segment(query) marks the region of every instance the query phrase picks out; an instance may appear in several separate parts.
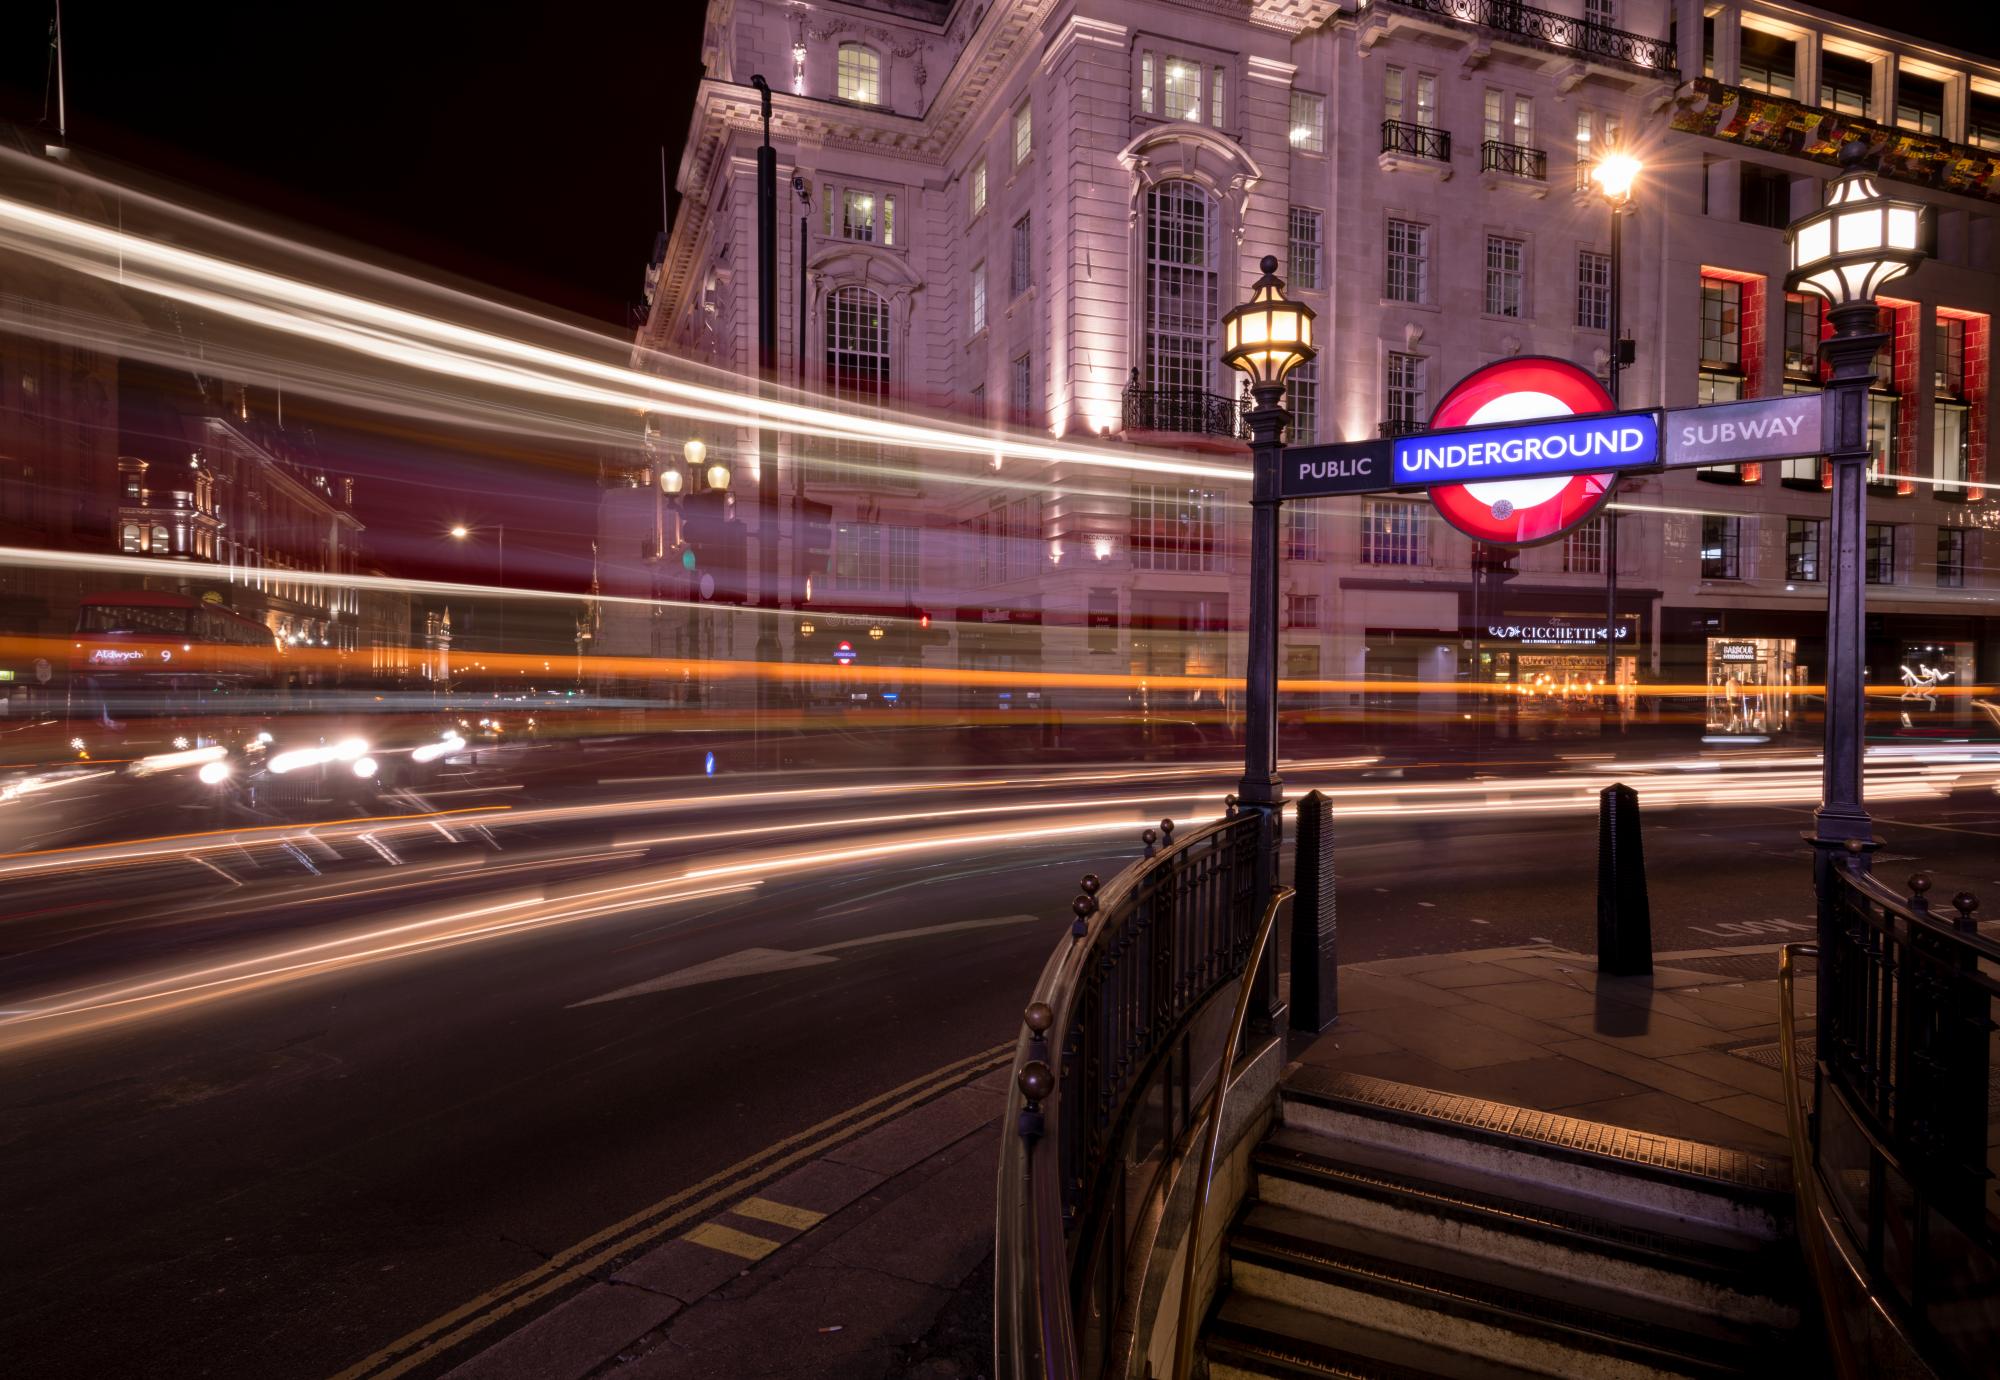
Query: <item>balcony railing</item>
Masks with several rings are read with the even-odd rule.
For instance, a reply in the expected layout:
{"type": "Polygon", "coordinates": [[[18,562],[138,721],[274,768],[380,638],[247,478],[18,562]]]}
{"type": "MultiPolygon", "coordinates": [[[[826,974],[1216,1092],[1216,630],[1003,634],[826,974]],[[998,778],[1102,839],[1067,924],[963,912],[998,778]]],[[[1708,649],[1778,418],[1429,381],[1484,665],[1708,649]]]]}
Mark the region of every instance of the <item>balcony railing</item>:
{"type": "Polygon", "coordinates": [[[1542,181],[1546,181],[1547,165],[1547,153],[1543,150],[1496,140],[1485,140],[1481,147],[1481,172],[1496,172],[1511,176],[1542,181]]]}
{"type": "Polygon", "coordinates": [[[1451,157],[1451,140],[1449,131],[1406,121],[1390,119],[1382,122],[1382,152],[1447,163],[1451,157]]]}
{"type": "Polygon", "coordinates": [[[1388,0],[1400,8],[1487,28],[1596,59],[1621,63],[1672,79],[1678,77],[1675,48],[1665,39],[1640,34],[1506,0],[1388,0]]]}
{"type": "Polygon", "coordinates": [[[1245,406],[1238,399],[1189,388],[1142,388],[1134,381],[1123,393],[1123,426],[1126,431],[1152,431],[1239,438],[1247,435],[1242,420],[1245,406]]]}
{"type": "Polygon", "coordinates": [[[1426,430],[1426,423],[1410,418],[1409,420],[1385,420],[1379,424],[1378,435],[1383,438],[1395,438],[1417,434],[1426,430]]]}

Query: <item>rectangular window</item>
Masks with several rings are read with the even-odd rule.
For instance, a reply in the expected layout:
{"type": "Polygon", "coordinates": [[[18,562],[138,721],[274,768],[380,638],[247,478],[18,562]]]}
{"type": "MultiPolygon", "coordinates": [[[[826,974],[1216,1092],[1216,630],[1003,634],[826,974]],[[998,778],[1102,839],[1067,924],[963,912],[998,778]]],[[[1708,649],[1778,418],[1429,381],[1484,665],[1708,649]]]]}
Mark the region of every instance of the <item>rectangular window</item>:
{"type": "Polygon", "coordinates": [[[1031,216],[1024,215],[1013,225],[1011,239],[1010,276],[1009,282],[1010,298],[1019,296],[1032,285],[1032,247],[1031,216]]]}
{"type": "Polygon", "coordinates": [[[1965,498],[1964,487],[1970,479],[1970,442],[1969,407],[1962,402],[1939,398],[1933,404],[1934,475],[1940,486],[1936,496],[1947,498],[1965,498]]]}
{"type": "Polygon", "coordinates": [[[1033,125],[1031,103],[1024,103],[1013,115],[1013,162],[1018,167],[1025,162],[1033,150],[1033,125]]]}
{"type": "Polygon", "coordinates": [[[969,412],[974,419],[983,422],[988,420],[987,395],[986,387],[983,383],[972,387],[969,396],[969,412]]]}
{"type": "Polygon", "coordinates": [[[880,100],[880,58],[874,51],[859,44],[843,42],[837,52],[836,91],[839,99],[875,105],[880,100]]]}
{"type": "Polygon", "coordinates": [[[1209,95],[1210,113],[1210,124],[1217,129],[1221,128],[1225,122],[1226,81],[1224,67],[1217,66],[1212,69],[1209,95]]]}
{"type": "Polygon", "coordinates": [[[1567,573],[1602,574],[1604,561],[1603,518],[1598,517],[1573,529],[1563,537],[1562,568],[1567,573]]]}
{"type": "Polygon", "coordinates": [[[2000,93],[1991,93],[1974,89],[1967,92],[1966,143],[1990,151],[2000,150],[2000,93]]]}
{"type": "Polygon", "coordinates": [[[982,262],[973,267],[971,286],[971,302],[972,332],[975,336],[987,329],[986,265],[982,262]]]}
{"type": "Polygon", "coordinates": [[[1967,323],[1965,319],[1939,316],[1934,323],[1934,392],[1962,398],[1965,394],[1964,354],[1967,323]]]}
{"type": "Polygon", "coordinates": [[[1484,92],[1483,113],[1483,138],[1487,141],[1500,141],[1503,136],[1504,93],[1494,89],[1489,89],[1484,92]]]}
{"type": "Polygon", "coordinates": [[[865,191],[845,190],[842,195],[842,211],[841,234],[844,239],[872,244],[876,238],[876,201],[874,195],[865,191]]]}
{"type": "Polygon", "coordinates": [[[1608,331],[1610,300],[1610,259],[1608,255],[1586,250],[1578,254],[1576,326],[1579,330],[1608,331]]]}
{"type": "Polygon", "coordinates": [[[1532,99],[1526,96],[1516,95],[1513,99],[1511,133],[1511,142],[1523,148],[1534,147],[1534,116],[1532,99]]]}
{"type": "Polygon", "coordinates": [[[1741,303],[1742,284],[1737,281],[1704,276],[1701,280],[1701,364],[1704,369],[1740,370],[1742,364],[1741,303]]]}
{"type": "Polygon", "coordinates": [[[1423,566],[1428,564],[1428,531],[1425,521],[1425,505],[1411,502],[1369,499],[1364,504],[1361,557],[1363,563],[1374,565],[1423,566]]]}
{"type": "Polygon", "coordinates": [[[882,526],[871,523],[843,523],[836,526],[831,568],[832,584],[841,590],[874,590],[882,587],[882,526]]]}
{"type": "Polygon", "coordinates": [[[1417,222],[1390,219],[1387,226],[1387,266],[1384,295],[1391,301],[1422,303],[1428,301],[1428,226],[1417,222]]]}
{"type": "Polygon", "coordinates": [[[1283,550],[1287,561],[1317,561],[1322,559],[1319,505],[1309,500],[1297,500],[1285,504],[1282,510],[1285,519],[1283,550]]]}
{"type": "Polygon", "coordinates": [[[1820,381],[1820,347],[1825,300],[1816,295],[1787,293],[1785,306],[1786,318],[1784,352],[1784,366],[1787,377],[1816,383],[1820,381]]]}
{"type": "Polygon", "coordinates": [[[1967,529],[1946,527],[1938,529],[1936,553],[1937,558],[1936,583],[1941,588],[1959,588],[1965,585],[1967,550],[1967,529]]]}
{"type": "Polygon", "coordinates": [[[1787,99],[1795,98],[1796,89],[1797,41],[1791,37],[1765,32],[1745,25],[1740,30],[1740,69],[1739,86],[1787,99]]]}
{"type": "Polygon", "coordinates": [[[1414,79],[1415,123],[1426,128],[1435,127],[1437,118],[1436,75],[1425,73],[1417,73],[1414,79]]]}
{"type": "Polygon", "coordinates": [[[1293,148],[1307,153],[1322,154],[1325,150],[1325,128],[1324,97],[1297,91],[1290,93],[1290,117],[1289,142],[1293,148]]]}
{"type": "Polygon", "coordinates": [[[1519,318],[1525,314],[1525,241],[1501,236],[1489,235],[1486,239],[1485,284],[1485,311],[1488,315],[1519,318]]]}
{"type": "Polygon", "coordinates": [[[1199,122],[1201,114],[1201,66],[1182,58],[1169,56],[1165,60],[1163,91],[1163,115],[1170,120],[1192,119],[1199,122]]]}
{"type": "Polygon", "coordinates": [[[1871,391],[1869,398],[1869,429],[1870,466],[1869,483],[1874,484],[1893,483],[1900,472],[1899,429],[1900,398],[1891,392],[1871,391]]]}
{"type": "Polygon", "coordinates": [[[1289,275],[1291,288],[1318,289],[1322,286],[1320,269],[1321,255],[1321,213],[1316,210],[1294,206],[1289,209],[1289,275]]]}
{"type": "Polygon", "coordinates": [[[1427,416],[1427,360],[1421,356],[1391,351],[1386,360],[1384,421],[1392,427],[1409,428],[1422,426],[1427,416]]]}
{"type": "Polygon", "coordinates": [[[1295,367],[1286,379],[1285,405],[1292,415],[1288,443],[1296,445],[1314,444],[1317,438],[1317,395],[1318,359],[1313,359],[1295,367]]]}
{"type": "Polygon", "coordinates": [[[1011,418],[1017,425],[1032,425],[1036,418],[1036,410],[1033,405],[1034,382],[1031,353],[1025,353],[1011,360],[1010,372],[1009,401],[1011,418]]]}
{"type": "Polygon", "coordinates": [[[1135,569],[1189,572],[1209,572],[1221,568],[1220,495],[1213,491],[1165,485],[1135,484],[1132,489],[1130,548],[1135,569]]]}
{"type": "Polygon", "coordinates": [[[1895,122],[1901,129],[1941,137],[1943,130],[1944,86],[1942,82],[1905,71],[1898,71],[1897,78],[1895,122]]]}
{"type": "Polygon", "coordinates": [[[1867,525],[1865,560],[1865,583],[1885,585],[1896,583],[1897,565],[1897,527],[1890,524],[1871,523],[1867,525]]]}
{"type": "Polygon", "coordinates": [[[1707,515],[1702,518],[1702,532],[1700,554],[1701,578],[1711,580],[1736,580],[1741,578],[1740,556],[1741,518],[1733,516],[1707,515]]]}
{"type": "Polygon", "coordinates": [[[887,587],[897,590],[913,590],[918,586],[919,566],[919,528],[905,525],[892,525],[884,528],[887,587]]]}
{"type": "Polygon", "coordinates": [[[1384,97],[1383,114],[1385,121],[1402,121],[1405,117],[1405,96],[1406,72],[1402,67],[1388,66],[1384,73],[1384,97]]]}
{"type": "Polygon", "coordinates": [[[1816,519],[1789,518],[1787,524],[1786,580],[1793,582],[1819,582],[1822,578],[1821,554],[1824,522],[1816,519]]]}
{"type": "Polygon", "coordinates": [[[1286,595],[1284,601],[1284,627],[1288,629],[1315,629],[1319,627],[1319,595],[1286,595]]]}
{"type": "Polygon", "coordinates": [[[1617,22],[1616,0],[1584,0],[1583,12],[1585,23],[1615,29],[1617,22]]]}
{"type": "Polygon", "coordinates": [[[987,206],[988,190],[987,165],[983,159],[971,169],[969,181],[969,214],[971,218],[976,218],[985,212],[987,206]]]}
{"type": "MultiPolygon", "coordinates": [[[[1782,460],[1780,469],[1781,481],[1790,487],[1817,490],[1821,488],[1821,459],[1816,454],[1782,460]]],[[[1821,391],[1818,386],[1787,379],[1782,386],[1783,396],[1815,395],[1821,391]]]]}
{"type": "Polygon", "coordinates": [[[1818,106],[1840,113],[1868,118],[1873,74],[1873,64],[1865,59],[1828,51],[1822,53],[1818,106]]]}
{"type": "Polygon", "coordinates": [[[1787,228],[1791,219],[1790,207],[1791,181],[1789,175],[1779,170],[1748,162],[1739,165],[1739,219],[1741,223],[1780,229],[1787,228]]]}
{"type": "Polygon", "coordinates": [[[1140,85],[1140,105],[1141,113],[1149,116],[1155,114],[1156,106],[1154,91],[1156,64],[1154,55],[1149,49],[1141,54],[1140,85]]]}

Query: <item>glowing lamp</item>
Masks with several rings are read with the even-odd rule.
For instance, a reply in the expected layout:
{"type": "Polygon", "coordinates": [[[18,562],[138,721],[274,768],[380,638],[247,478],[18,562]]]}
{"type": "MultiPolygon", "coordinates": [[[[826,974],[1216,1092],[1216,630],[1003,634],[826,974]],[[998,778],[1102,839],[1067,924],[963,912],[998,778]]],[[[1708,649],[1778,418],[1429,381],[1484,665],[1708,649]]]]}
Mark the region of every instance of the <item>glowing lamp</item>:
{"type": "Polygon", "coordinates": [[[1316,353],[1312,335],[1313,310],[1284,296],[1284,282],[1276,276],[1277,260],[1268,254],[1261,260],[1262,277],[1255,283],[1251,300],[1230,310],[1223,319],[1224,362],[1248,374],[1254,386],[1281,384],[1292,369],[1312,359],[1316,353]]]}
{"type": "Polygon", "coordinates": [[[1877,186],[1874,176],[1860,167],[1868,152],[1862,140],[1849,140],[1839,151],[1843,172],[1829,184],[1825,208],[1791,225],[1786,232],[1789,260],[1788,290],[1815,293],[1835,308],[1872,302],[1881,287],[1912,270],[1927,256],[1931,230],[1930,211],[1923,203],[1885,195],[1877,186]]]}
{"type": "Polygon", "coordinates": [[[678,496],[685,488],[685,476],[682,470],[669,464],[662,467],[659,477],[659,485],[663,493],[669,496],[678,496]]]}
{"type": "Polygon", "coordinates": [[[1614,152],[1600,157],[1591,168],[1590,177],[1604,197],[1615,204],[1621,204],[1630,198],[1632,188],[1643,167],[1639,160],[1626,153],[1614,152]]]}
{"type": "Polygon", "coordinates": [[[449,534],[452,538],[463,540],[469,536],[469,529],[463,525],[456,525],[449,529],[449,534]]]}
{"type": "Polygon", "coordinates": [[[705,458],[706,450],[705,444],[697,438],[692,438],[683,445],[684,458],[691,469],[700,469],[705,458]]]}
{"type": "Polygon", "coordinates": [[[727,464],[719,461],[707,467],[706,479],[709,489],[716,492],[727,492],[731,481],[731,472],[727,464]]]}

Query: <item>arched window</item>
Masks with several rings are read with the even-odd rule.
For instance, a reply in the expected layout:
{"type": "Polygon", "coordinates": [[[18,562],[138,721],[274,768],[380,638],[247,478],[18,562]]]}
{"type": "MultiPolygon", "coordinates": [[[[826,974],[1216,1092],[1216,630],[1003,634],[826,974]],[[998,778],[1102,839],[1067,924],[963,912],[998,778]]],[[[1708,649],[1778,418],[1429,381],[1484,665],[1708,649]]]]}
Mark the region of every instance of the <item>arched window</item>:
{"type": "Polygon", "coordinates": [[[850,42],[840,44],[837,57],[837,95],[840,99],[867,104],[879,104],[881,97],[881,60],[876,52],[863,44],[850,42]]]}
{"type": "Polygon", "coordinates": [[[171,546],[170,529],[164,525],[153,525],[151,530],[149,551],[153,554],[166,554],[170,552],[171,546]]]}
{"type": "Polygon", "coordinates": [[[143,546],[140,526],[136,524],[125,524],[122,529],[121,538],[122,550],[127,553],[139,553],[143,551],[143,546]]]}
{"type": "Polygon", "coordinates": [[[1217,354],[1216,207],[1201,186],[1186,180],[1169,180],[1147,189],[1144,226],[1145,300],[1145,387],[1155,390],[1209,391],[1212,358],[1217,354]]]}
{"type": "MultiPolygon", "coordinates": [[[[827,309],[825,371],[829,390],[838,401],[856,407],[881,407],[889,403],[892,361],[888,305],[881,296],[863,286],[844,286],[830,293],[827,309]]],[[[858,442],[842,442],[835,447],[841,460],[852,462],[879,458],[879,448],[858,442]]]]}

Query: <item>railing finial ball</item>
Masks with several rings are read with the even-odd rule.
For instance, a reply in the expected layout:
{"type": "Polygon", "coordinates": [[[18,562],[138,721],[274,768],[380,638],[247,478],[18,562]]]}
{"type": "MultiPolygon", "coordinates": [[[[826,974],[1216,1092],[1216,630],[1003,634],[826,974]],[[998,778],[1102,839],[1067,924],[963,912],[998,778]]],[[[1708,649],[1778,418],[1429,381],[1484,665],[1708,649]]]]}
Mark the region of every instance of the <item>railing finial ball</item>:
{"type": "Polygon", "coordinates": [[[1918,897],[1923,897],[1931,888],[1933,884],[1932,879],[1929,874],[1920,872],[1911,875],[1907,883],[1912,893],[1918,897]]]}
{"type": "Polygon", "coordinates": [[[1100,880],[1097,874],[1092,873],[1083,875],[1080,884],[1084,892],[1093,896],[1097,893],[1100,887],[1100,880]]]}
{"type": "Polygon", "coordinates": [[[1858,855],[1864,851],[1865,845],[1862,840],[1851,838],[1845,841],[1843,846],[1848,853],[1858,855]]]}
{"type": "Polygon", "coordinates": [[[1958,928],[1976,931],[1976,923],[1972,917],[1978,906],[1978,899],[1973,893],[1962,891],[1955,894],[1952,903],[1959,913],[1958,928]]]}
{"type": "Polygon", "coordinates": [[[1171,842],[1175,827],[1174,821],[1170,818],[1161,820],[1160,830],[1166,841],[1171,842]]]}
{"type": "Polygon", "coordinates": [[[1022,1065],[1017,1075],[1017,1085],[1025,1098],[1037,1104],[1048,1097],[1054,1086],[1053,1072],[1047,1064],[1038,1060],[1031,1060],[1022,1065]]]}
{"type": "Polygon", "coordinates": [[[1053,1025],[1054,1013],[1050,1005],[1044,1002],[1037,1001],[1028,1005],[1023,1012],[1023,1020],[1027,1027],[1038,1036],[1044,1033],[1053,1025]]]}

